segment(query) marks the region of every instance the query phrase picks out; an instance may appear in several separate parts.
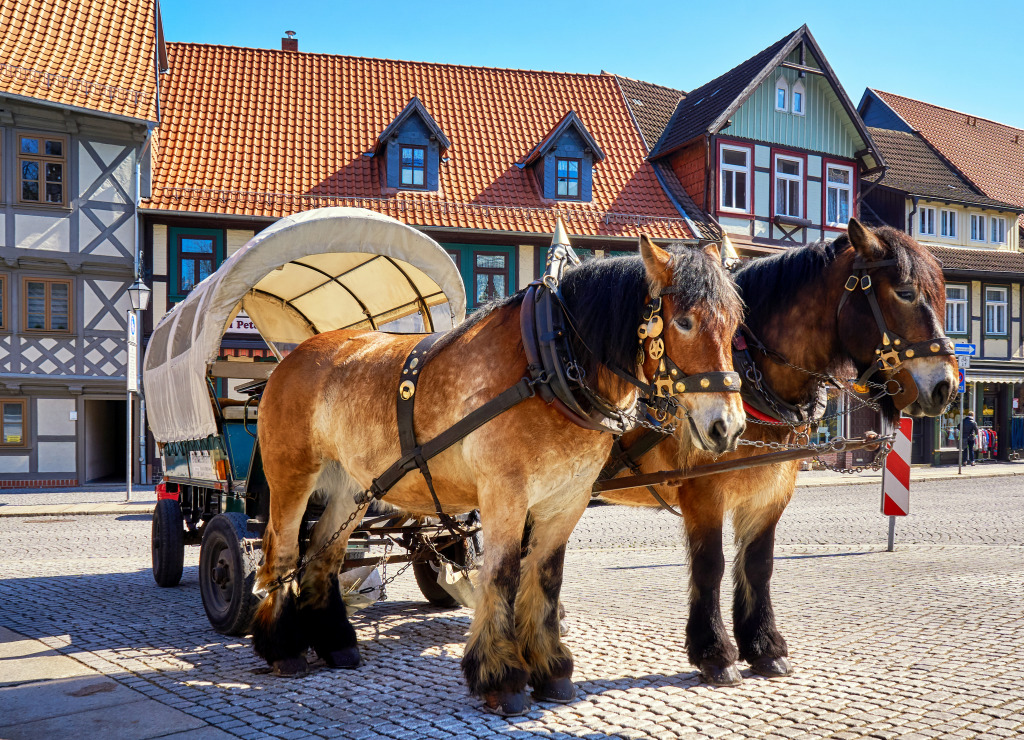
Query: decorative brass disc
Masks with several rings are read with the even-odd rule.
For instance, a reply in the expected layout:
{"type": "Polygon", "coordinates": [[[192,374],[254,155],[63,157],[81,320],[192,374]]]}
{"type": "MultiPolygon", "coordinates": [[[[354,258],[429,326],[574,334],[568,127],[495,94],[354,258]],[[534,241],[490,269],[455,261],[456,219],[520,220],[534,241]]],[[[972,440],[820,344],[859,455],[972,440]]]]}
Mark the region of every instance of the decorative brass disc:
{"type": "Polygon", "coordinates": [[[654,359],[660,359],[664,354],[664,341],[660,338],[656,338],[651,341],[648,349],[650,356],[654,359]]]}
{"type": "Polygon", "coordinates": [[[400,396],[403,400],[407,400],[413,396],[415,391],[415,385],[411,381],[407,380],[401,383],[399,391],[400,396]]]}
{"type": "Polygon", "coordinates": [[[646,326],[647,335],[653,338],[661,336],[664,326],[663,320],[660,315],[653,315],[646,326]]]}

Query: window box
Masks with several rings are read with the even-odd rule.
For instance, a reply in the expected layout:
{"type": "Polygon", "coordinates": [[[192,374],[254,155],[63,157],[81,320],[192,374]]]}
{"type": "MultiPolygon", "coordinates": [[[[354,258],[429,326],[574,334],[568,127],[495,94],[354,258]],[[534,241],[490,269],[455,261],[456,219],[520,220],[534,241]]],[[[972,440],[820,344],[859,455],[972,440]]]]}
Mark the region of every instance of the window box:
{"type": "Polygon", "coordinates": [[[39,332],[69,334],[72,330],[72,314],[73,296],[72,281],[67,279],[46,279],[25,277],[22,282],[23,300],[23,331],[34,333],[39,332]]]}
{"type": "Polygon", "coordinates": [[[804,228],[813,226],[813,222],[807,219],[777,214],[771,220],[777,225],[796,226],[804,228]]]}

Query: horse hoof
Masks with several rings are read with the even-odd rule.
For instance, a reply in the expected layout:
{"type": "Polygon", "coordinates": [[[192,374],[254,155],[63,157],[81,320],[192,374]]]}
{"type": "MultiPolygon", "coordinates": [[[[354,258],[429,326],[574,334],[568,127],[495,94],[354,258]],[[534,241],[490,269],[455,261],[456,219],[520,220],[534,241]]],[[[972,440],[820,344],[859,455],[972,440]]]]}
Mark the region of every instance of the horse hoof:
{"type": "Polygon", "coordinates": [[[752,673],[765,677],[772,678],[788,676],[793,673],[793,669],[787,657],[780,657],[776,658],[762,658],[749,664],[752,673]]]}
{"type": "Polygon", "coordinates": [[[711,664],[704,664],[700,666],[700,672],[701,678],[704,682],[714,686],[732,686],[741,683],[742,677],[735,665],[730,665],[723,667],[716,666],[711,664]]]}
{"type": "Polygon", "coordinates": [[[343,669],[353,669],[359,667],[361,660],[359,649],[355,646],[354,646],[331,652],[325,657],[325,661],[329,667],[343,669]]]}
{"type": "Polygon", "coordinates": [[[274,675],[284,677],[300,677],[306,674],[308,670],[308,665],[305,657],[301,657],[288,658],[274,661],[272,665],[274,675]]]}
{"type": "Polygon", "coordinates": [[[485,694],[483,698],[485,709],[490,712],[507,717],[523,715],[528,711],[530,703],[528,694],[524,690],[516,693],[495,691],[485,694]]]}
{"type": "Polygon", "coordinates": [[[540,701],[547,701],[562,704],[566,704],[572,702],[576,697],[576,689],[571,679],[567,677],[551,679],[535,688],[533,692],[533,697],[540,701]]]}

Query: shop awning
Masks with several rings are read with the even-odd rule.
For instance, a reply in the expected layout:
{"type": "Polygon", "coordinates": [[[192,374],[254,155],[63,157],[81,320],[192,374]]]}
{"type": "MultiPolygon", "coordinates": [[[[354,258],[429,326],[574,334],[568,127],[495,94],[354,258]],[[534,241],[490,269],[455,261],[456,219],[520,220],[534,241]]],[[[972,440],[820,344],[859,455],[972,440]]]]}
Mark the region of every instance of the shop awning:
{"type": "Polygon", "coordinates": [[[965,377],[966,383],[997,384],[1001,383],[1010,384],[1024,383],[1024,377],[1020,374],[1012,374],[972,373],[969,369],[965,377]]]}

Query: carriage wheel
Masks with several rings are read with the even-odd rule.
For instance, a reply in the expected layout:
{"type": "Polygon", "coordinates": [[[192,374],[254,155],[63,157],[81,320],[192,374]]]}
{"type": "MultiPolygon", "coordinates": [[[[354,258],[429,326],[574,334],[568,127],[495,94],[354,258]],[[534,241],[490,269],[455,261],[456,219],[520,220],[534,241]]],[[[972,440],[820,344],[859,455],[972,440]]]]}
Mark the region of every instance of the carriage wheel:
{"type": "MultiPolygon", "coordinates": [[[[414,562],[412,568],[417,584],[422,594],[432,606],[444,608],[456,608],[461,606],[456,599],[437,583],[440,570],[440,562],[435,555],[429,559],[414,562]]],[[[481,544],[481,534],[479,530],[475,535],[452,544],[439,550],[442,555],[461,566],[473,564],[479,557],[482,551],[481,544]]]]}
{"type": "Polygon", "coordinates": [[[184,548],[184,529],[182,512],[179,501],[170,499],[163,499],[158,501],[153,514],[151,537],[152,570],[155,581],[160,587],[173,587],[179,584],[183,570],[184,548]]]}
{"type": "Polygon", "coordinates": [[[244,514],[232,512],[216,515],[205,525],[200,554],[199,576],[200,588],[203,605],[211,625],[218,633],[235,636],[246,634],[259,601],[253,590],[259,558],[258,553],[244,544],[246,532],[247,518],[244,514]]]}

